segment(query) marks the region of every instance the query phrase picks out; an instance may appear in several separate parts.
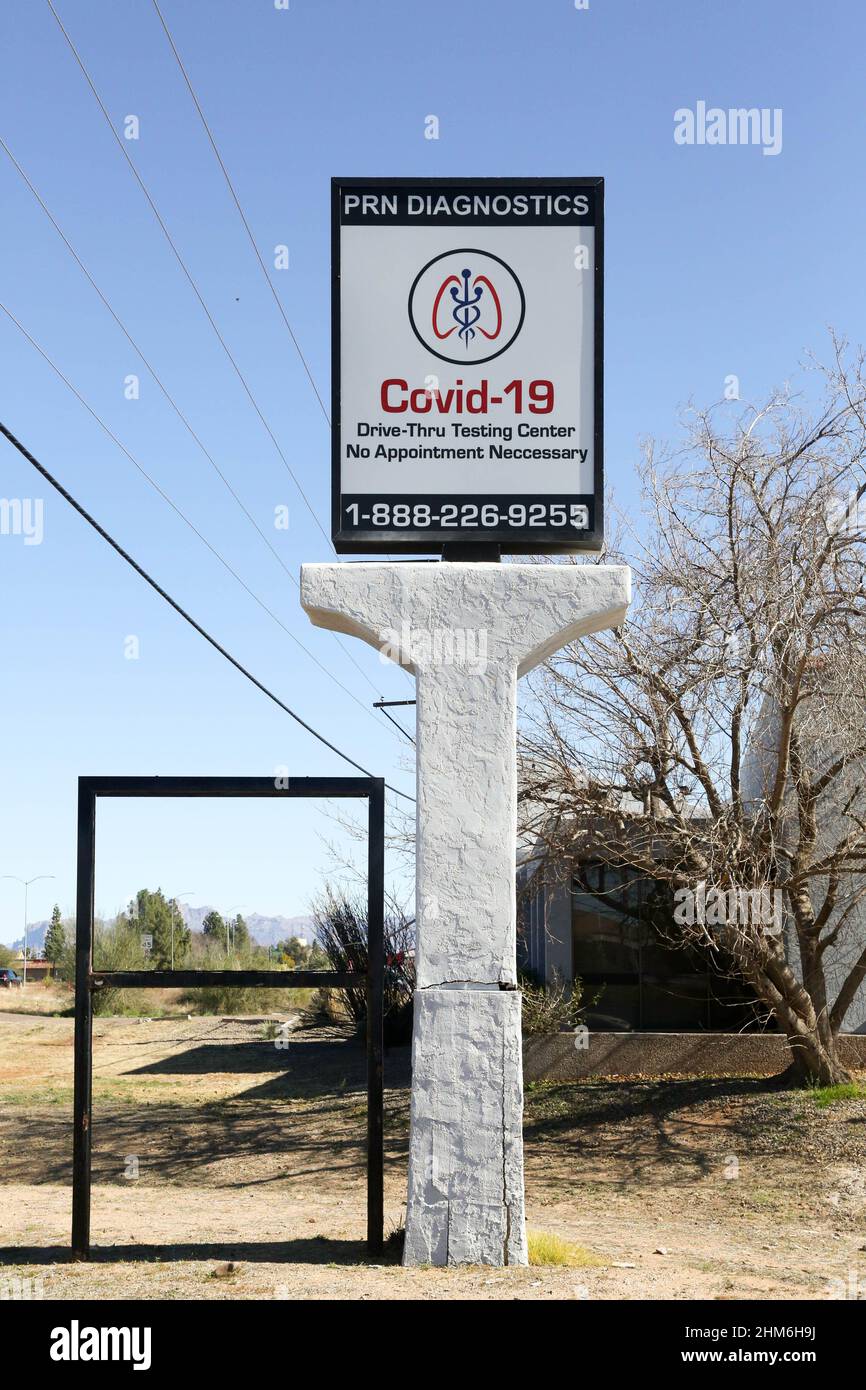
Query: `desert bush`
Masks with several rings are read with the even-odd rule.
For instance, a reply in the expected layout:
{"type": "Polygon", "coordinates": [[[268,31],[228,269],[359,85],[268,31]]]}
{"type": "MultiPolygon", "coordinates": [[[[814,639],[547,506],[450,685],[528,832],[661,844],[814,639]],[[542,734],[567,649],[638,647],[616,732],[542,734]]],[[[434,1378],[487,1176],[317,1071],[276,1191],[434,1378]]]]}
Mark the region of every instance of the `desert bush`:
{"type": "MultiPolygon", "coordinates": [[[[289,987],[275,982],[275,988],[247,987],[227,985],[196,987],[184,992],[181,999],[193,1014],[259,1014],[286,1011],[303,1007],[309,997],[309,991],[289,987]]],[[[283,966],[270,958],[267,949],[249,941],[239,944],[227,962],[225,946],[215,937],[211,939],[202,937],[196,944],[194,967],[203,970],[255,970],[286,974],[283,966]]]]}
{"type": "MultiPolygon", "coordinates": [[[[101,970],[145,970],[150,964],[142,946],[140,929],[124,917],[119,917],[113,922],[96,922],[94,926],[94,974],[101,970]]],[[[94,1014],[111,1015],[142,1012],[142,1002],[138,991],[128,991],[111,988],[94,990],[93,999],[94,1014]]],[[[64,976],[71,963],[71,977],[74,981],[74,955],[72,962],[68,962],[68,944],[60,961],[64,976]]],[[[74,953],[74,941],[71,946],[74,953]]]]}
{"type": "MultiPolygon", "coordinates": [[[[344,996],[346,992],[328,988],[321,988],[312,992],[305,1010],[305,1021],[308,1025],[317,1026],[336,1024],[344,1025],[357,1022],[350,1013],[344,996]]],[[[330,962],[326,961],[322,969],[331,970],[330,962]]]]}
{"type": "Polygon", "coordinates": [[[309,1000],[309,991],[282,987],[269,988],[251,987],[216,986],[212,987],[198,987],[185,993],[181,998],[190,1013],[206,1015],[256,1015],[294,1011],[304,1008],[309,1000]]]}
{"type": "MultiPolygon", "coordinates": [[[[414,924],[402,911],[393,910],[386,915],[384,930],[385,962],[384,985],[384,1035],[387,1045],[397,1045],[411,1040],[415,977],[414,954],[414,924]]],[[[317,937],[332,970],[366,973],[368,966],[368,929],[366,900],[336,894],[328,888],[312,909],[317,937]]],[[[320,1000],[318,1005],[325,1010],[341,1011],[362,1030],[366,1023],[366,989],[359,987],[326,992],[338,995],[338,1001],[320,1000]]]]}
{"type": "Polygon", "coordinates": [[[529,975],[523,975],[520,982],[522,997],[522,1029],[524,1037],[573,1030],[582,1022],[583,1014],[590,1001],[583,1001],[583,984],[577,977],[568,988],[557,974],[550,985],[541,985],[529,975]]]}

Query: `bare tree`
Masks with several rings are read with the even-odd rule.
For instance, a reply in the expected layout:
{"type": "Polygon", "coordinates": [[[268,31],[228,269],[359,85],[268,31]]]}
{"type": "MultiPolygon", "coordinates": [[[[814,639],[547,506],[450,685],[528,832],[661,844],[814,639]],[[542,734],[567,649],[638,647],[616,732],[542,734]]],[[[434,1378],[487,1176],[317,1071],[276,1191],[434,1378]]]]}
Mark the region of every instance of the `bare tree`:
{"type": "Polygon", "coordinates": [[[850,1079],[838,1056],[838,1033],[866,973],[866,913],[862,912],[866,839],[866,531],[860,523],[866,508],[866,379],[863,358],[835,339],[832,365],[816,370],[819,405],[809,409],[786,388],[758,409],[727,405],[687,413],[684,446],[675,452],[648,444],[641,469],[642,520],[625,526],[603,559],[633,565],[636,597],[626,625],[565,649],[535,677],[525,708],[522,732],[523,813],[554,854],[580,861],[597,853],[626,872],[652,877],[677,902],[712,892],[728,911],[666,914],[670,932],[679,943],[698,944],[747,980],[791,1043],[793,1074],[827,1084],[850,1079]],[[740,912],[748,892],[780,895],[783,930],[764,914],[740,912]]]}

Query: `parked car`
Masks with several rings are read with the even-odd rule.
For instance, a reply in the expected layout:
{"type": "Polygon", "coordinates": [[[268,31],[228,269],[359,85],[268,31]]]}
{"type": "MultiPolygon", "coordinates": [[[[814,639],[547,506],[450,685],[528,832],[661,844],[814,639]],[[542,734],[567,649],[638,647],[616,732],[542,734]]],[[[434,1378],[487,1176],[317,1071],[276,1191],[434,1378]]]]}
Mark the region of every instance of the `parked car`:
{"type": "Polygon", "coordinates": [[[5,988],[22,987],[24,982],[14,969],[7,967],[2,967],[0,970],[0,986],[5,988]]]}

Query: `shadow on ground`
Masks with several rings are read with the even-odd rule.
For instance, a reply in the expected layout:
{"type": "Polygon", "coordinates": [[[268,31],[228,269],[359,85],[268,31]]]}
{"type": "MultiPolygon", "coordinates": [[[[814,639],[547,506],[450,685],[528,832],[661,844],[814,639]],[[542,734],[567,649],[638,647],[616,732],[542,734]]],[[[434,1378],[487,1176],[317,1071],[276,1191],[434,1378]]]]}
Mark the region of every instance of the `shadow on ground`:
{"type": "Polygon", "coordinates": [[[777,1139],[784,1136],[792,1152],[798,1137],[808,1128],[808,1116],[797,1112],[796,1104],[784,1109],[778,1103],[786,1092],[780,1078],[709,1078],[617,1079],[567,1083],[545,1083],[527,1088],[524,1134],[528,1166],[536,1153],[544,1152],[552,1162],[606,1161],[623,1182],[667,1180],[670,1163],[686,1165],[696,1177],[716,1170],[720,1154],[734,1152],[778,1153],[777,1139]]]}
{"type": "MultiPolygon", "coordinates": [[[[216,1042],[186,1048],[171,1055],[124,1071],[125,1076],[177,1076],[225,1074],[234,1075],[267,1074],[272,1078],[242,1093],[245,1099],[297,1098],[365,1092],[367,1083],[366,1051],[362,1041],[352,1034],[324,1040],[309,1032],[291,1035],[282,1049],[274,1041],[216,1042]]],[[[401,1087],[409,1083],[410,1048],[403,1047],[385,1050],[386,1085],[401,1087]]]]}
{"type": "MultiPolygon", "coordinates": [[[[287,1050],[277,1050],[272,1042],[220,1043],[199,1046],[98,1079],[129,1085],[130,1094],[93,1102],[93,1182],[126,1184],[127,1156],[138,1158],[141,1186],[172,1184],[237,1188],[312,1182],[332,1187],[362,1180],[366,1172],[366,1048],[354,1038],[317,1040],[313,1034],[294,1035],[287,1050]],[[135,1077],[216,1076],[267,1077],[234,1094],[192,1099],[189,1085],[170,1102],[158,1093],[135,1092],[135,1077]]],[[[63,1184],[70,1181],[72,1142],[71,1105],[46,1107],[35,1104],[0,1110],[0,1166],[3,1182],[63,1184]]],[[[409,1048],[385,1052],[385,1113],[386,1163],[399,1162],[405,1153],[409,1048]]]]}
{"type": "MultiPolygon", "coordinates": [[[[283,1241],[163,1244],[143,1244],[94,1246],[86,1263],[97,1264],[196,1261],[359,1265],[367,1263],[386,1264],[399,1262],[399,1254],[387,1248],[385,1253],[370,1255],[364,1242],[317,1237],[283,1241]]],[[[7,1264],[44,1266],[74,1262],[69,1248],[62,1246],[18,1246],[0,1248],[0,1266],[7,1264]]]]}

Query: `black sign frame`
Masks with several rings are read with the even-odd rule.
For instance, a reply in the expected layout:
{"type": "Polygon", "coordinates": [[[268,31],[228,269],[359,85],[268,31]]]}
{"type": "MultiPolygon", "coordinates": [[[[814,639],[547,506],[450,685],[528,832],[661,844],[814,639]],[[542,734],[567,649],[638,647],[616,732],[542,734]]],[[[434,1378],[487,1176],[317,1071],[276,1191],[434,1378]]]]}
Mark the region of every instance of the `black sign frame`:
{"type": "MultiPolygon", "coordinates": [[[[604,381],[604,181],[602,177],[439,178],[335,177],[331,180],[331,321],[332,541],[337,554],[435,555],[464,549],[493,558],[502,551],[512,554],[558,554],[601,551],[604,541],[603,385],[604,381]],[[341,315],[340,311],[342,195],[349,188],[367,191],[401,190],[422,192],[519,189],[535,193],[566,188],[591,193],[594,212],[595,249],[594,260],[594,380],[593,387],[594,421],[593,436],[594,470],[590,526],[563,539],[562,528],[454,528],[436,530],[404,528],[346,529],[343,524],[342,474],[341,315]]],[[[476,497],[466,494],[459,497],[461,503],[500,501],[486,494],[476,497]]],[[[564,501],[557,495],[536,499],[551,505],[564,501]]],[[[509,502],[535,501],[534,497],[509,495],[509,502]]],[[[467,223],[467,234],[474,234],[478,224],[467,223]]],[[[435,494],[440,503],[450,500],[440,493],[435,494]]],[[[424,502],[426,494],[418,494],[416,501],[424,502]]]]}

